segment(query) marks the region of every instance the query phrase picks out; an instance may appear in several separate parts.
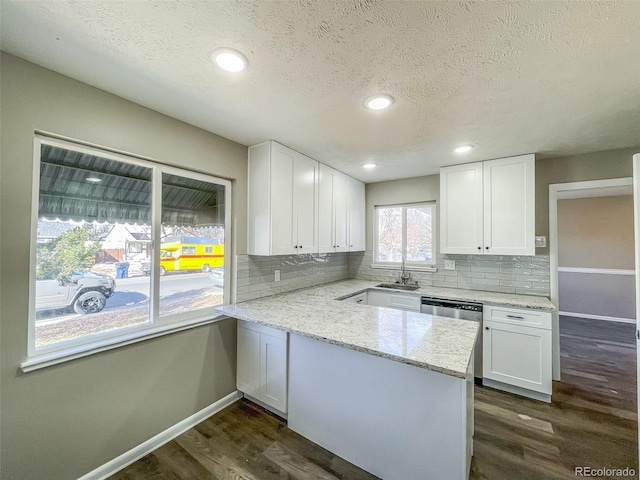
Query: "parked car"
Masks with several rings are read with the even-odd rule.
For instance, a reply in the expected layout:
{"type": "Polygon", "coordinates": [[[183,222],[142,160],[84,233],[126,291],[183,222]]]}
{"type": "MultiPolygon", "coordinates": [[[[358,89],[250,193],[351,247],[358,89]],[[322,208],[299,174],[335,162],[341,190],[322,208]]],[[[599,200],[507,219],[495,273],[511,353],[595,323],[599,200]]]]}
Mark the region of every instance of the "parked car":
{"type": "Polygon", "coordinates": [[[72,273],[69,281],[63,281],[56,279],[45,279],[36,281],[36,311],[72,308],[79,314],[87,314],[100,312],[105,307],[107,299],[112,296],[115,290],[115,280],[110,276],[94,272],[82,272],[78,271],[72,273]]]}
{"type": "Polygon", "coordinates": [[[211,281],[216,287],[223,288],[224,286],[224,267],[217,267],[219,268],[215,268],[211,269],[210,274],[209,276],[211,281]]]}

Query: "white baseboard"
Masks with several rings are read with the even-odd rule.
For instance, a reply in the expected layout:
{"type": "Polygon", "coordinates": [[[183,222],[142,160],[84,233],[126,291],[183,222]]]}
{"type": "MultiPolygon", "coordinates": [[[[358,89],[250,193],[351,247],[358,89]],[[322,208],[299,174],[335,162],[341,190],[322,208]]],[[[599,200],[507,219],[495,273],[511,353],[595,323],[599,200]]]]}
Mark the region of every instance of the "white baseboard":
{"type": "Polygon", "coordinates": [[[582,318],[597,320],[601,320],[608,321],[624,323],[630,323],[635,324],[636,320],[634,319],[617,317],[597,315],[559,311],[558,314],[560,316],[564,316],[582,318]]]}
{"type": "Polygon", "coordinates": [[[230,405],[242,397],[242,393],[237,390],[163,431],[146,441],[108,462],[79,478],[78,480],[103,480],[114,474],[165,444],[224,408],[230,405]]]}

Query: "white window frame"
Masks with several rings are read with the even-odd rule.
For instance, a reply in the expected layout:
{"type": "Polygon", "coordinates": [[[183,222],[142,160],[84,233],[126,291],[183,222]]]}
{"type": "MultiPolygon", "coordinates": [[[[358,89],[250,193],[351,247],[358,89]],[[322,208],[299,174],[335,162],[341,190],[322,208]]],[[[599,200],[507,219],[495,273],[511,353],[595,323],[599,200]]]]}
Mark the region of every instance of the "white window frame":
{"type": "Polygon", "coordinates": [[[162,174],[165,173],[218,184],[225,187],[225,203],[224,238],[225,260],[223,295],[223,305],[231,302],[232,237],[231,224],[231,210],[232,184],[229,180],[184,169],[170,167],[148,158],[116,152],[100,147],[36,133],[34,141],[34,167],[33,172],[29,278],[28,353],[28,359],[21,363],[22,372],[27,372],[152,338],[225,319],[225,315],[218,313],[209,307],[160,317],[159,303],[160,275],[159,269],[161,249],[157,248],[161,237],[162,193],[162,174]],[[37,254],[37,228],[39,212],[39,194],[41,155],[41,148],[43,144],[75,151],[116,161],[145,167],[152,169],[152,189],[151,214],[152,240],[151,244],[150,307],[149,322],[98,334],[70,340],[43,347],[36,348],[35,343],[36,300],[35,295],[37,254]]]}
{"type": "Polygon", "coordinates": [[[407,242],[406,238],[407,228],[407,216],[406,212],[407,208],[432,207],[432,262],[413,262],[405,261],[405,270],[434,272],[437,271],[436,264],[436,240],[437,210],[435,201],[426,201],[428,202],[409,203],[386,205],[374,205],[373,210],[373,257],[371,267],[379,269],[401,269],[401,262],[381,262],[377,260],[379,251],[378,236],[378,209],[385,208],[402,208],[402,249],[403,255],[406,255],[407,242]]]}

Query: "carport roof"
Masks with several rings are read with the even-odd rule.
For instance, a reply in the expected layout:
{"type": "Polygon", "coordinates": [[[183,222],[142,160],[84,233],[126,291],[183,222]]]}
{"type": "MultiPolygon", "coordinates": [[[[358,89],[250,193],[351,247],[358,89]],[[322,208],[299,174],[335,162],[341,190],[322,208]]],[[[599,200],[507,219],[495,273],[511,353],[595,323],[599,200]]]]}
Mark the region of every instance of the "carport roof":
{"type": "MultiPolygon", "coordinates": [[[[104,222],[137,223],[149,224],[151,220],[151,168],[117,161],[53,146],[43,144],[41,151],[39,216],[49,219],[104,222]],[[100,178],[100,182],[92,183],[88,178],[100,178]]],[[[162,193],[162,222],[177,225],[194,225],[198,211],[214,209],[224,203],[224,186],[183,177],[164,174],[162,193]]]]}

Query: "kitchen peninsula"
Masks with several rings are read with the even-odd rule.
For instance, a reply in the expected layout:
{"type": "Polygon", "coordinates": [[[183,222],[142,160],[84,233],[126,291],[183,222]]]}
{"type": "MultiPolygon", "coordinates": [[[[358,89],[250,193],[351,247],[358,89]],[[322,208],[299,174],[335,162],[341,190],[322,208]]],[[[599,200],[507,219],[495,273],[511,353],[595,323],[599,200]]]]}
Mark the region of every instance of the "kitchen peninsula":
{"type": "Polygon", "coordinates": [[[386,479],[467,478],[471,456],[473,425],[473,376],[471,360],[478,327],[475,323],[406,311],[335,301],[374,286],[373,282],[349,280],[221,307],[217,310],[242,321],[277,329],[288,334],[288,390],[285,408],[289,427],[320,445],[376,475],[386,479]]]}
{"type": "MultiPolygon", "coordinates": [[[[473,442],[473,354],[479,323],[397,309],[355,303],[366,292],[394,292],[377,286],[378,282],[354,279],[336,282],[217,308],[222,313],[238,319],[238,388],[248,397],[286,417],[290,428],[349,461],[384,479],[468,479],[473,442]]],[[[412,292],[400,292],[413,302],[425,295],[542,312],[555,309],[546,297],[540,297],[422,286],[412,292]]]]}

